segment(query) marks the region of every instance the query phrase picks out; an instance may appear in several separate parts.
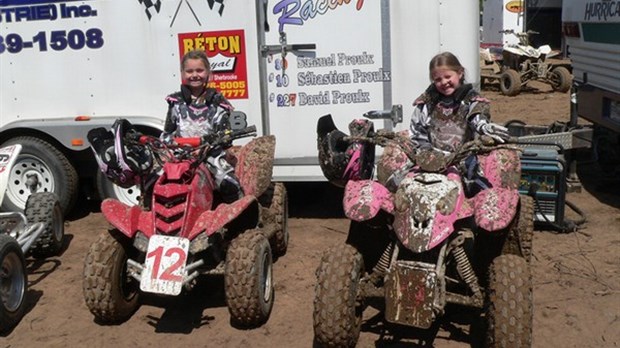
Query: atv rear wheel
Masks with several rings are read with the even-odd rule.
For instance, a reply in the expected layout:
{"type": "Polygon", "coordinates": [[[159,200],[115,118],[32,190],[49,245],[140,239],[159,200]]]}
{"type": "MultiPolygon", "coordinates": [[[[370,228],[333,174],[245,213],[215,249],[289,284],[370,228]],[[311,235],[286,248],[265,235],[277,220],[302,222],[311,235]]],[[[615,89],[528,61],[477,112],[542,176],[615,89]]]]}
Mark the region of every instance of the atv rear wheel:
{"type": "Polygon", "coordinates": [[[532,301],[532,283],[529,265],[525,259],[516,255],[499,255],[491,264],[489,270],[489,283],[487,289],[486,321],[487,325],[486,344],[490,347],[531,347],[532,339],[533,308],[532,301]]]}
{"type": "Polygon", "coordinates": [[[525,195],[520,195],[520,204],[518,213],[509,228],[506,242],[505,242],[502,250],[502,254],[513,254],[521,256],[529,263],[532,255],[532,246],[534,226],[534,203],[532,197],[525,195]]]}
{"type": "Polygon", "coordinates": [[[120,323],[129,319],[139,306],[139,283],[134,279],[130,277],[127,271],[127,262],[128,258],[124,246],[111,235],[119,231],[113,230],[109,232],[103,232],[91,246],[85,259],[83,274],[83,292],[86,304],[97,320],[103,323],[120,323]]]}
{"type": "Polygon", "coordinates": [[[57,255],[62,248],[64,235],[64,226],[63,213],[57,196],[51,192],[38,192],[30,195],[27,200],[26,204],[25,213],[29,224],[38,223],[40,222],[44,224],[44,230],[36,241],[31,246],[29,253],[36,258],[43,258],[57,255]]]}
{"type": "Polygon", "coordinates": [[[283,183],[271,183],[270,187],[267,190],[259,199],[261,205],[267,208],[274,221],[268,221],[276,224],[276,230],[270,241],[273,251],[275,257],[283,256],[287,252],[289,238],[288,225],[288,198],[286,188],[283,183]]]}
{"type": "Polygon", "coordinates": [[[273,306],[274,293],[272,273],[272,251],[268,241],[259,229],[253,229],[245,232],[235,238],[228,249],[226,257],[224,281],[226,302],[231,316],[231,321],[234,326],[245,328],[251,328],[260,326],[268,320],[273,306]]]}
{"type": "Polygon", "coordinates": [[[364,262],[361,254],[353,246],[346,244],[340,244],[330,248],[324,253],[317,271],[317,283],[315,288],[314,311],[313,316],[315,340],[320,346],[329,347],[354,347],[359,337],[363,310],[363,299],[360,295],[360,279],[362,275],[364,262]]]}
{"type": "Polygon", "coordinates": [[[507,96],[515,96],[519,94],[521,89],[521,79],[520,74],[516,71],[512,69],[507,69],[501,74],[500,79],[500,89],[502,93],[507,96]]]}
{"type": "Polygon", "coordinates": [[[572,83],[572,76],[568,69],[560,66],[553,69],[551,72],[549,77],[551,81],[551,85],[553,90],[564,93],[570,90],[572,83]]]}
{"type": "Polygon", "coordinates": [[[6,332],[13,328],[22,318],[25,310],[24,302],[27,289],[27,277],[24,256],[22,250],[16,240],[7,234],[0,234],[0,332],[6,332]]]}

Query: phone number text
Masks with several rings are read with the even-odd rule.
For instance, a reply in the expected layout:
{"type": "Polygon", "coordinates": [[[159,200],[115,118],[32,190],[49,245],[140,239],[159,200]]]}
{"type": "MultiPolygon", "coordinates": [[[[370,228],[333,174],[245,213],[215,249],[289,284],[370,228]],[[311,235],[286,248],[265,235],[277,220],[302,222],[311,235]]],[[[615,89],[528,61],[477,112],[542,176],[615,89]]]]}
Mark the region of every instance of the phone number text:
{"type": "Polygon", "coordinates": [[[61,51],[67,49],[79,50],[85,48],[96,49],[101,48],[104,44],[103,31],[97,28],[92,28],[85,31],[79,29],[50,31],[51,32],[41,31],[30,38],[23,38],[20,34],[12,33],[5,36],[0,36],[0,54],[7,52],[15,54],[28,49],[34,49],[42,52],[50,50],[61,51]]]}

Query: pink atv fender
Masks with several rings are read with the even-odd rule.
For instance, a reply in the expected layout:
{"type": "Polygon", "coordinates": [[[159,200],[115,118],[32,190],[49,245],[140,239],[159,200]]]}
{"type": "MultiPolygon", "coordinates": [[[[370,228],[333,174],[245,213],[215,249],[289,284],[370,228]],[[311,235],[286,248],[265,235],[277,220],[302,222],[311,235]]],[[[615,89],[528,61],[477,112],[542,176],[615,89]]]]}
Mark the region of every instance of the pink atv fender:
{"type": "MultiPolygon", "coordinates": [[[[101,207],[102,214],[112,225],[129,238],[133,238],[139,230],[149,238],[154,232],[154,219],[153,212],[148,211],[144,211],[138,206],[134,206],[130,207],[114,199],[107,199],[102,202],[101,207]]],[[[221,204],[214,210],[206,210],[198,217],[191,231],[187,237],[192,240],[199,234],[204,231],[207,235],[211,235],[244,212],[254,209],[254,214],[258,215],[258,202],[254,196],[246,196],[230,204],[221,204]]]]}
{"type": "Polygon", "coordinates": [[[350,219],[356,221],[365,221],[374,217],[381,209],[391,214],[394,209],[392,198],[392,194],[383,186],[375,181],[369,180],[365,180],[355,181],[351,180],[346,183],[343,204],[345,215],[350,219]]]}
{"type": "Polygon", "coordinates": [[[506,228],[516,215],[519,201],[519,192],[513,189],[499,188],[490,188],[479,193],[473,198],[474,208],[474,217],[476,225],[488,231],[497,231],[506,228]]]}

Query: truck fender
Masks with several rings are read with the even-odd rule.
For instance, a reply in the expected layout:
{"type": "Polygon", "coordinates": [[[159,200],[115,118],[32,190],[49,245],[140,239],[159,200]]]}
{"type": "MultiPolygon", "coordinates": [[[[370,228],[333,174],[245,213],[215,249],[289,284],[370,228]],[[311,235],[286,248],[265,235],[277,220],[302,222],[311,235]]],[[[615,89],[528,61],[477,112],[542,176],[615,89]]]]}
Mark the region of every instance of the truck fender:
{"type": "Polygon", "coordinates": [[[358,180],[360,181],[351,180],[346,183],[343,204],[345,215],[350,219],[356,221],[366,221],[376,216],[379,210],[383,210],[391,214],[394,210],[392,195],[387,188],[375,181],[371,180],[358,180]]]}

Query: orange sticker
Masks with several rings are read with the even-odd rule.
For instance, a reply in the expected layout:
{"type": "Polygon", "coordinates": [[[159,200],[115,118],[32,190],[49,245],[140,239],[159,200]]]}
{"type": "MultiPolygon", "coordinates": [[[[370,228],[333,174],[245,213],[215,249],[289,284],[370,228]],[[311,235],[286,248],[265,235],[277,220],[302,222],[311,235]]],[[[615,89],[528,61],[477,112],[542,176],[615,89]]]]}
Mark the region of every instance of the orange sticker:
{"type": "Polygon", "coordinates": [[[516,1],[511,1],[506,4],[505,6],[507,11],[514,13],[519,13],[523,12],[523,3],[522,1],[514,0],[516,1]]]}

